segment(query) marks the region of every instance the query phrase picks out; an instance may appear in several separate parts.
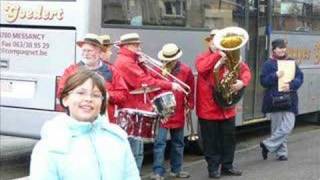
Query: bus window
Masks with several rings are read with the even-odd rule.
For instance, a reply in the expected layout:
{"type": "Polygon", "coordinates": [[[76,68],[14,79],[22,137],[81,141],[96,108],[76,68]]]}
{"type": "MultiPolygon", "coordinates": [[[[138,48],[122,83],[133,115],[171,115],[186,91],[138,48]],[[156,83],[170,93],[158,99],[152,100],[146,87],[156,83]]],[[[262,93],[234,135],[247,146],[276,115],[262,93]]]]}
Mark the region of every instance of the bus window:
{"type": "Polygon", "coordinates": [[[244,20],[245,0],[215,1],[217,0],[198,0],[196,1],[190,0],[120,0],[102,0],[102,23],[109,25],[149,26],[168,26],[188,28],[221,28],[233,25],[240,25],[239,20],[244,20]]]}
{"type": "Polygon", "coordinates": [[[320,16],[320,0],[311,0],[289,1],[282,1],[276,0],[274,4],[273,14],[274,16],[273,26],[274,30],[287,31],[296,31],[305,32],[320,31],[320,24],[319,20],[320,16]]]}

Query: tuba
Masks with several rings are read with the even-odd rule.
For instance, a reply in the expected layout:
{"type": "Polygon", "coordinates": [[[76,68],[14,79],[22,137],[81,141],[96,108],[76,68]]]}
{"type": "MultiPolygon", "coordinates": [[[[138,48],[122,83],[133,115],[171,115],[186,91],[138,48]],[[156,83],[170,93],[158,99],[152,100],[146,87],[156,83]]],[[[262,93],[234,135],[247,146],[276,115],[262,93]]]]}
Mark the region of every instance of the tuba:
{"type": "Polygon", "coordinates": [[[213,96],[216,103],[217,103],[224,108],[228,108],[233,106],[238,103],[242,96],[244,92],[244,87],[239,91],[235,92],[231,90],[231,86],[235,83],[238,78],[240,69],[241,62],[240,53],[240,48],[244,46],[247,42],[249,38],[247,31],[239,27],[227,27],[217,32],[217,33],[214,37],[213,43],[216,48],[223,51],[226,55],[226,59],[223,64],[220,59],[214,66],[213,72],[215,83],[215,87],[213,92],[213,96]],[[227,72],[223,77],[219,77],[219,72],[221,67],[226,66],[227,72]]]}

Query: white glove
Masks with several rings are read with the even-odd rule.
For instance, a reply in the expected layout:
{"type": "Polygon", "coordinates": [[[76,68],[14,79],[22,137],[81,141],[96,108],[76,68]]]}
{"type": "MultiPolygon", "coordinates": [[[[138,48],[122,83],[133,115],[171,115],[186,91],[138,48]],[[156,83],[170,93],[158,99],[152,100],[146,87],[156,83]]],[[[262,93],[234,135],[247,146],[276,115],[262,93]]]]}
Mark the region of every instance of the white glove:
{"type": "Polygon", "coordinates": [[[210,46],[210,48],[212,52],[214,52],[218,50],[211,41],[210,46]]]}
{"type": "Polygon", "coordinates": [[[182,85],[177,84],[179,83],[173,82],[172,85],[172,90],[181,91],[182,93],[184,89],[180,86],[182,85]]]}
{"type": "Polygon", "coordinates": [[[221,55],[220,62],[221,64],[225,64],[226,59],[227,61],[227,56],[226,55],[223,51],[219,51],[220,57],[221,55]]]}
{"type": "Polygon", "coordinates": [[[233,92],[235,92],[241,90],[244,86],[244,85],[243,81],[239,80],[236,80],[236,83],[231,86],[233,92]]]}

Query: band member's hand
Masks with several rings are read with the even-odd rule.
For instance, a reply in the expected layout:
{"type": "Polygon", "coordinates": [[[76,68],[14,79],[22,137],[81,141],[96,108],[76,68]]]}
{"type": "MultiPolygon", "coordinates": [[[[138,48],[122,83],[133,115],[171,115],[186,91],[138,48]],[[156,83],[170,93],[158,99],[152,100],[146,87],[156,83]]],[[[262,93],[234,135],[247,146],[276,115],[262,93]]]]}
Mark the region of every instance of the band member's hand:
{"type": "Polygon", "coordinates": [[[135,52],[138,56],[139,63],[144,63],[146,61],[146,57],[145,59],[144,55],[142,51],[137,51],[135,52]]]}
{"type": "Polygon", "coordinates": [[[220,56],[221,56],[220,60],[219,60],[221,64],[225,64],[226,59],[227,59],[226,55],[223,51],[219,51],[220,56]]]}
{"type": "Polygon", "coordinates": [[[182,85],[177,84],[179,83],[173,82],[172,85],[172,90],[180,91],[182,92],[185,90],[180,86],[182,85]]]}
{"type": "Polygon", "coordinates": [[[139,59],[139,63],[144,63],[145,62],[145,58],[144,58],[140,56],[139,55],[138,61],[139,59]]]}
{"type": "Polygon", "coordinates": [[[231,87],[233,92],[235,92],[241,90],[244,86],[244,85],[243,81],[239,80],[237,80],[236,83],[234,83],[231,87]]]}
{"type": "Polygon", "coordinates": [[[163,118],[160,120],[162,124],[166,124],[164,123],[168,122],[169,119],[167,118],[163,118]]]}
{"type": "Polygon", "coordinates": [[[210,42],[209,46],[212,52],[218,51],[216,50],[218,49],[214,46],[213,41],[210,41],[210,42]]]}
{"type": "Polygon", "coordinates": [[[280,78],[284,75],[284,71],[277,71],[276,74],[278,78],[280,78]]]}

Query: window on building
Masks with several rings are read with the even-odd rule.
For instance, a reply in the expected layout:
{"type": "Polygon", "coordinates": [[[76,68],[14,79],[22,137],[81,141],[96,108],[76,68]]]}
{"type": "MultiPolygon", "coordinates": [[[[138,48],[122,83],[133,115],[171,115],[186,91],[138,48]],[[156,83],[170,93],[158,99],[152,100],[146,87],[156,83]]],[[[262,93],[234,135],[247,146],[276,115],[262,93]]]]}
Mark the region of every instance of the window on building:
{"type": "Polygon", "coordinates": [[[276,0],[274,4],[273,13],[274,20],[273,23],[274,30],[292,31],[305,32],[320,31],[320,0],[299,0],[293,1],[289,0],[285,1],[276,0]]]}

